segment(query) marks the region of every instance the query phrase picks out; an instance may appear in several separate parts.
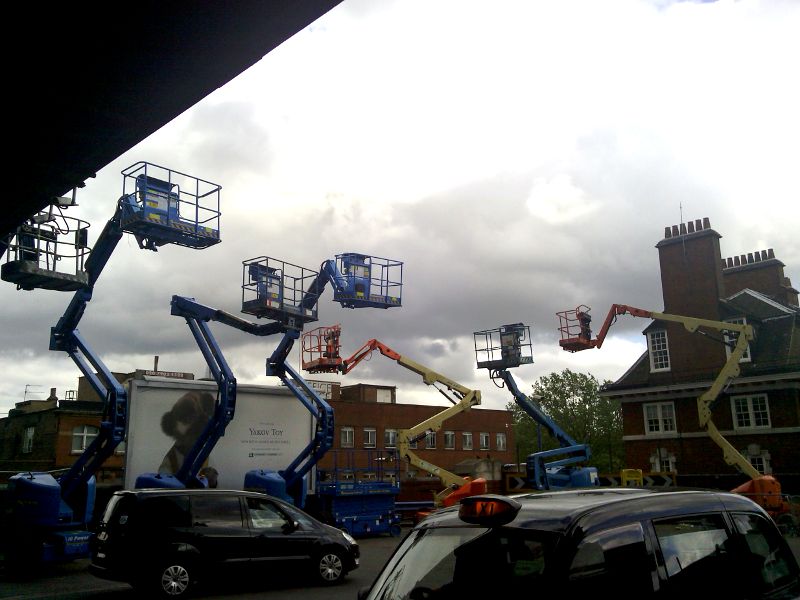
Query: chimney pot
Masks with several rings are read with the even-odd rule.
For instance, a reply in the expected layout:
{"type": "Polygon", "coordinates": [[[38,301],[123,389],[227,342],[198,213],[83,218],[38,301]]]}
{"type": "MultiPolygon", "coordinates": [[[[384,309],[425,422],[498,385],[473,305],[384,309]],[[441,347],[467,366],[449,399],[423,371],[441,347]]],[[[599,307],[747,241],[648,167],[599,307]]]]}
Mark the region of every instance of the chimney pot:
{"type": "Polygon", "coordinates": [[[710,221],[708,217],[704,217],[703,220],[703,228],[705,229],[709,229],[710,227],[710,221]]]}
{"type": "Polygon", "coordinates": [[[689,221],[688,224],[688,233],[694,233],[695,229],[694,224],[692,221],[689,221]]]}
{"type": "Polygon", "coordinates": [[[678,226],[677,225],[673,225],[672,228],[672,235],[673,237],[677,237],[679,234],[678,226]]]}
{"type": "Polygon", "coordinates": [[[735,256],[734,258],[733,256],[734,266],[740,266],[740,258],[739,256],[735,256]]]}
{"type": "Polygon", "coordinates": [[[696,219],[698,220],[695,220],[695,229],[698,231],[700,231],[704,228],[700,219],[696,219]]]}
{"type": "Polygon", "coordinates": [[[685,235],[687,232],[685,223],[681,223],[680,226],[680,233],[681,235],[685,235]]]}
{"type": "Polygon", "coordinates": [[[753,253],[748,253],[747,256],[747,262],[748,264],[752,264],[754,262],[754,258],[753,253]]]}
{"type": "Polygon", "coordinates": [[[762,260],[760,251],[757,251],[753,253],[754,260],[755,262],[759,262],[762,260]]]}
{"type": "Polygon", "coordinates": [[[775,250],[771,248],[767,250],[768,254],[768,257],[771,259],[775,258],[774,251],[775,250]]]}
{"type": "Polygon", "coordinates": [[[671,237],[671,228],[668,226],[666,226],[665,229],[664,238],[667,239],[671,237]]]}
{"type": "Polygon", "coordinates": [[[768,259],[768,255],[766,250],[762,250],[761,253],[761,258],[762,260],[766,260],[768,259]]]}

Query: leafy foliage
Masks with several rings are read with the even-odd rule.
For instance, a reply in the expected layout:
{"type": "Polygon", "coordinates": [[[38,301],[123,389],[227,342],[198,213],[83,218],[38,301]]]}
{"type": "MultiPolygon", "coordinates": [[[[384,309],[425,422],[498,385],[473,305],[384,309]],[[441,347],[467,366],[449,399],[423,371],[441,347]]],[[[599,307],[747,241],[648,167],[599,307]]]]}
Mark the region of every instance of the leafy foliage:
{"type": "MultiPolygon", "coordinates": [[[[587,443],[593,454],[588,466],[596,466],[600,472],[616,472],[624,466],[624,453],[622,439],[622,416],[619,402],[598,396],[601,385],[594,376],[565,369],[547,376],[543,376],[532,385],[532,398],[552,421],[579,444],[587,443]]],[[[514,400],[506,405],[513,415],[517,452],[520,462],[525,462],[526,457],[535,452],[559,447],[559,443],[546,428],[536,423],[514,400]]]]}

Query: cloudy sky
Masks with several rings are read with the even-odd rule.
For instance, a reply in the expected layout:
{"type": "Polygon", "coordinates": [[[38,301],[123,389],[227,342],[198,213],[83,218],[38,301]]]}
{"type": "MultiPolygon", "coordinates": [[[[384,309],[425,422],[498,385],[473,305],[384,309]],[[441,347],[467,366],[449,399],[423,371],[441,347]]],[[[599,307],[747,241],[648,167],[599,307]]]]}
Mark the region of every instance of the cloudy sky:
{"type": "MultiPolygon", "coordinates": [[[[342,354],[348,357],[371,337],[483,394],[484,407],[500,408],[513,398],[475,367],[473,332],[521,321],[532,329],[534,364],[514,371],[524,385],[565,368],[616,380],[644,350],[643,319],[621,318],[601,349],[571,355],[560,349],[557,312],[587,303],[599,321],[613,302],[663,310],[656,245],[667,226],[706,217],[720,234],[723,258],[772,247],[796,287],[800,282],[800,198],[797,175],[800,153],[799,3],[792,0],[693,2],[657,0],[565,1],[347,0],[97,174],[77,195],[78,204],[67,214],[90,221],[91,244],[111,216],[122,189],[121,170],[141,160],[164,166],[222,185],[222,243],[202,251],[167,245],[156,253],[142,250],[126,234],[101,275],[78,330],[112,371],[152,368],[157,354],[160,369],[205,373],[205,364],[183,319],[169,315],[172,295],[189,296],[206,305],[240,315],[242,260],[265,255],[312,269],[339,253],[356,252],[403,261],[403,307],[386,310],[341,308],[327,289],[319,305],[319,325],[342,324],[342,354]]],[[[50,329],[64,312],[72,294],[42,290],[20,291],[5,282],[0,288],[0,354],[6,367],[0,382],[0,416],[18,402],[76,389],[80,371],[65,353],[48,351],[50,329]]],[[[259,338],[213,323],[212,330],[240,383],[278,383],[265,375],[265,364],[280,336],[259,338]]],[[[443,398],[393,361],[377,355],[341,379],[343,384],[370,383],[398,386],[398,401],[443,404],[443,398]]]]}

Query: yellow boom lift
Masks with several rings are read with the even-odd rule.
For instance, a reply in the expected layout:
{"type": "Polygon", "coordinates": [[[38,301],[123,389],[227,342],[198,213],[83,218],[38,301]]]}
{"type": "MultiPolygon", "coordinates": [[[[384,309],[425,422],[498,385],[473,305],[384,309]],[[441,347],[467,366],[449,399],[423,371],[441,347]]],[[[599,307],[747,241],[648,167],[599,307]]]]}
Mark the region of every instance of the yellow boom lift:
{"type": "Polygon", "coordinates": [[[780,483],[771,475],[762,475],[720,432],[712,420],[712,412],[722,391],[740,372],[739,362],[753,337],[752,325],[711,320],[656,312],[619,304],[613,304],[596,338],[592,340],[590,308],[584,305],[559,313],[561,338],[560,345],[564,350],[572,352],[601,347],[609,329],[619,315],[628,314],[632,316],[682,324],[689,333],[704,333],[708,328],[725,334],[722,342],[731,347],[727,361],[707,391],[697,398],[697,407],[700,426],[723,451],[723,456],[726,463],[735,467],[752,479],[731,491],[749,496],[769,512],[774,518],[789,513],[789,506],[781,491],[780,483]]]}

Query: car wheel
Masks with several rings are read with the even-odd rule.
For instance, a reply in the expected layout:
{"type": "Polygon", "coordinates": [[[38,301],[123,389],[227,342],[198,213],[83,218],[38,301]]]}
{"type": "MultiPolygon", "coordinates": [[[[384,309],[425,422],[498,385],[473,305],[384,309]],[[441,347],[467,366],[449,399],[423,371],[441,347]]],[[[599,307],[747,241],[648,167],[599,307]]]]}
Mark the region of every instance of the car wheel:
{"type": "Polygon", "coordinates": [[[330,548],[324,550],[319,556],[316,562],[316,573],[318,581],[326,585],[337,583],[344,577],[345,573],[344,565],[341,552],[335,549],[330,548]]]}
{"type": "Polygon", "coordinates": [[[159,596],[165,598],[184,598],[189,596],[194,589],[194,569],[192,564],[180,559],[175,559],[163,563],[156,573],[155,589],[159,596]]]}

